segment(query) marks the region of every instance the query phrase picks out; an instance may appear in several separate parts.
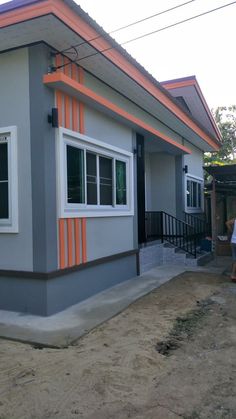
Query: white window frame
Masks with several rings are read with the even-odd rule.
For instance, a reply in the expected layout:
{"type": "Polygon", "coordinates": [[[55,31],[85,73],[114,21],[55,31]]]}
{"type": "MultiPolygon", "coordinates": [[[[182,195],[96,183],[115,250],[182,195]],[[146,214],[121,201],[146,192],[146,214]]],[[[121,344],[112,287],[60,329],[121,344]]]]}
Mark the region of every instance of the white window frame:
{"type": "Polygon", "coordinates": [[[203,204],[204,206],[204,179],[200,177],[190,174],[186,174],[185,179],[185,212],[190,213],[202,213],[203,209],[204,209],[203,204]],[[188,194],[187,187],[187,180],[195,182],[201,186],[201,207],[188,207],[187,204],[187,192],[188,194]]]}
{"type": "Polygon", "coordinates": [[[17,126],[9,126],[7,127],[0,127],[0,143],[7,143],[8,149],[8,199],[9,217],[6,219],[0,219],[0,233],[19,233],[18,216],[18,182],[17,155],[17,126]]]}
{"type": "MultiPolygon", "coordinates": [[[[59,128],[57,131],[57,185],[58,207],[58,214],[60,218],[93,217],[102,217],[134,215],[133,168],[133,154],[127,151],[79,133],[75,133],[75,132],[65,128],[59,128]],[[67,161],[66,150],[67,144],[96,154],[98,160],[98,156],[103,156],[113,159],[113,205],[91,205],[72,203],[71,204],[67,202],[67,161]],[[115,159],[126,162],[126,193],[127,205],[115,205],[115,199],[116,190],[115,187],[116,183],[115,172],[115,159]]],[[[84,168],[85,190],[85,203],[86,201],[86,160],[85,158],[84,168]]],[[[99,199],[99,181],[98,183],[98,201],[99,199]]],[[[99,173],[97,175],[99,179],[99,173]]]]}

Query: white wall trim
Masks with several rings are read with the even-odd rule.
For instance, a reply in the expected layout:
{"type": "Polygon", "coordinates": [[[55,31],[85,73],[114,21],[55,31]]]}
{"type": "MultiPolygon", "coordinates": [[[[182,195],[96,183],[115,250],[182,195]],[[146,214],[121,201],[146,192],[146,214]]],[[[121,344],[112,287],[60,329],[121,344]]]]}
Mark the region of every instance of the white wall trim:
{"type": "Polygon", "coordinates": [[[122,149],[79,133],[75,132],[65,128],[58,128],[56,137],[57,169],[57,192],[58,214],[59,218],[95,217],[128,216],[134,215],[134,188],[133,165],[133,155],[132,153],[122,149]],[[100,205],[72,204],[68,204],[67,199],[67,181],[66,158],[66,145],[68,144],[86,150],[95,152],[105,156],[118,159],[126,163],[127,195],[127,205],[104,206],[100,205]]]}
{"type": "Polygon", "coordinates": [[[190,173],[188,173],[185,175],[185,179],[184,184],[185,185],[184,189],[184,193],[185,211],[187,213],[202,213],[204,210],[204,180],[202,177],[196,176],[190,173]],[[188,207],[187,204],[187,180],[192,180],[198,182],[201,186],[201,208],[197,207],[188,207]]]}
{"type": "Polygon", "coordinates": [[[6,141],[8,145],[8,181],[9,211],[9,219],[0,219],[0,233],[19,233],[18,210],[18,175],[17,152],[17,126],[9,126],[7,127],[0,127],[0,136],[3,135],[9,136],[9,139],[6,141]]]}

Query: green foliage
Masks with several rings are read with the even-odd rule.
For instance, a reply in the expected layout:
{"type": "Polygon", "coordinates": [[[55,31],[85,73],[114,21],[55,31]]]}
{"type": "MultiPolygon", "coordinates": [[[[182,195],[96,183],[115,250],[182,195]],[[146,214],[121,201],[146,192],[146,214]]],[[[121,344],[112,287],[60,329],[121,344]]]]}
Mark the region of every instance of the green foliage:
{"type": "Polygon", "coordinates": [[[229,164],[235,164],[236,160],[236,104],[228,107],[219,107],[212,111],[217,124],[222,136],[222,146],[218,152],[210,153],[205,153],[204,161],[205,165],[211,165],[216,164],[220,165],[229,164]]]}

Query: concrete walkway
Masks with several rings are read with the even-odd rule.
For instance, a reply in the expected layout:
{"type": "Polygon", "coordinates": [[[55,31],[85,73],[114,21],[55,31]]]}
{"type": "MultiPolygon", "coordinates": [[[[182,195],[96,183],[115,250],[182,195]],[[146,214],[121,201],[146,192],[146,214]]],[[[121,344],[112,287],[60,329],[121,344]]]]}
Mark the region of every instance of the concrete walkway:
{"type": "Polygon", "coordinates": [[[48,317],[44,317],[21,313],[0,310],[0,337],[15,340],[31,343],[37,345],[56,347],[65,347],[98,325],[114,316],[123,310],[136,300],[160,286],[174,277],[186,271],[191,271],[208,272],[220,274],[230,270],[231,257],[218,257],[203,267],[192,267],[180,265],[167,265],[159,266],[139,276],[113,287],[94,296],[63,311],[54,315],[48,317]]]}

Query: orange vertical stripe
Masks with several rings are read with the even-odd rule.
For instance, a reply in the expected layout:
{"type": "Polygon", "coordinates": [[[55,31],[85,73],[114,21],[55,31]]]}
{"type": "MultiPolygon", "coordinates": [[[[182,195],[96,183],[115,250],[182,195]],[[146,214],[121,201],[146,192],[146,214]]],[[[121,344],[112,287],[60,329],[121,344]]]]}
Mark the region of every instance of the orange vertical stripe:
{"type": "Polygon", "coordinates": [[[71,67],[70,60],[66,57],[64,57],[64,64],[65,64],[63,68],[64,70],[65,75],[66,75],[70,77],[70,71],[71,67]]]}
{"type": "Polygon", "coordinates": [[[71,74],[72,79],[76,80],[74,81],[79,81],[78,72],[78,66],[76,64],[72,63],[71,74]]]}
{"type": "Polygon", "coordinates": [[[75,264],[78,265],[80,264],[80,235],[79,226],[80,220],[77,218],[75,218],[74,221],[74,228],[75,246],[75,264]]]}
{"type": "Polygon", "coordinates": [[[67,226],[67,243],[68,261],[68,267],[73,266],[73,251],[72,234],[72,219],[68,218],[67,220],[66,218],[67,226]]]}
{"type": "Polygon", "coordinates": [[[57,90],[56,93],[56,105],[58,109],[58,114],[59,126],[62,126],[62,94],[61,92],[57,90]]]}
{"type": "Polygon", "coordinates": [[[84,104],[80,102],[79,103],[79,130],[81,134],[84,134],[85,133],[84,120],[84,104]]]}
{"type": "Polygon", "coordinates": [[[75,131],[79,131],[79,124],[78,107],[78,102],[74,97],[72,100],[72,130],[75,131]]]}
{"type": "Polygon", "coordinates": [[[87,262],[87,251],[86,234],[86,220],[87,219],[83,218],[81,220],[81,224],[82,240],[82,261],[83,263],[87,262]]]}
{"type": "MultiPolygon", "coordinates": [[[[58,67],[62,65],[63,64],[63,60],[61,55],[57,54],[55,59],[55,63],[56,67],[58,67]]],[[[62,72],[63,70],[63,66],[62,68],[60,68],[56,71],[62,72]]]]}
{"type": "Polygon", "coordinates": [[[66,264],[65,263],[65,240],[64,223],[64,219],[59,219],[59,265],[61,269],[65,268],[66,264]]]}
{"type": "Polygon", "coordinates": [[[82,67],[79,67],[79,82],[82,84],[84,84],[84,71],[82,67]]]}
{"type": "MultiPolygon", "coordinates": [[[[83,134],[85,133],[84,118],[84,104],[80,102],[79,103],[79,131],[82,135],[83,134]]],[[[82,84],[84,84],[84,72],[83,68],[79,67],[79,82],[82,84]]]]}
{"type": "Polygon", "coordinates": [[[65,95],[65,128],[70,128],[70,97],[67,95],[65,95]]]}

